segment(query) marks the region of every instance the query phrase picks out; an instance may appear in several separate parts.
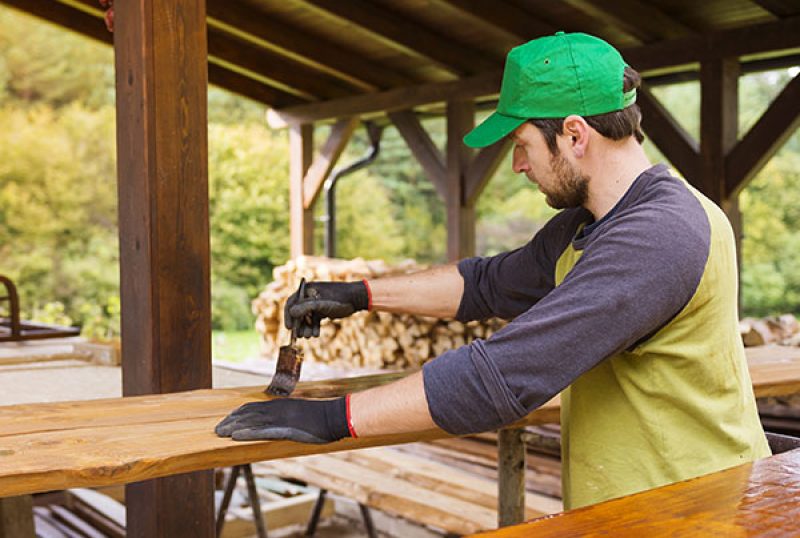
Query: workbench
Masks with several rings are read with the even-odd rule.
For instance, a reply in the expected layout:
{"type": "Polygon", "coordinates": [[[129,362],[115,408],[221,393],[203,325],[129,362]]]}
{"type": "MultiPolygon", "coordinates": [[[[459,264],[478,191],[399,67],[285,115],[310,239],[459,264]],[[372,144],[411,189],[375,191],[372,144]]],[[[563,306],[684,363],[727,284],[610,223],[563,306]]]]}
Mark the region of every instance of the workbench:
{"type": "Polygon", "coordinates": [[[477,535],[487,538],[518,538],[532,536],[539,538],[574,536],[645,536],[652,538],[671,536],[706,538],[710,536],[731,537],[799,536],[800,530],[800,449],[795,450],[700,477],[551,516],[477,535]]]}
{"type": "MultiPolygon", "coordinates": [[[[231,466],[250,462],[436,439],[449,436],[445,431],[437,430],[406,434],[346,440],[326,445],[313,445],[282,441],[236,442],[214,435],[214,426],[230,411],[247,402],[267,399],[262,386],[191,391],[179,393],[73,402],[30,404],[0,407],[0,498],[45,491],[128,483],[193,471],[231,466]]],[[[750,370],[756,396],[778,396],[800,392],[800,360],[784,360],[787,354],[800,355],[800,350],[790,348],[786,350],[776,349],[784,359],[759,357],[751,361],[750,370]]],[[[333,397],[393,381],[408,373],[394,373],[326,381],[300,383],[295,395],[299,397],[333,397]]],[[[511,427],[510,431],[525,425],[559,422],[559,399],[555,398],[511,427]]]]}

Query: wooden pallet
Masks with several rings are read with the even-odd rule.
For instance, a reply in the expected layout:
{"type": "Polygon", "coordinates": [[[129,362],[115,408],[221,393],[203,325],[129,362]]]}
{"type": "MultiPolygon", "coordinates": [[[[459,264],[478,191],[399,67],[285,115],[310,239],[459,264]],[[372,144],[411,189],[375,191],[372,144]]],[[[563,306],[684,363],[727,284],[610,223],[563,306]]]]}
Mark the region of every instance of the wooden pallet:
{"type": "MultiPolygon", "coordinates": [[[[457,468],[437,462],[399,447],[395,448],[377,448],[280,460],[256,464],[257,469],[300,480],[354,500],[369,507],[449,533],[462,534],[472,533],[497,527],[497,483],[457,468]]],[[[531,518],[558,512],[562,509],[560,500],[534,493],[526,495],[526,517],[531,518]]]]}

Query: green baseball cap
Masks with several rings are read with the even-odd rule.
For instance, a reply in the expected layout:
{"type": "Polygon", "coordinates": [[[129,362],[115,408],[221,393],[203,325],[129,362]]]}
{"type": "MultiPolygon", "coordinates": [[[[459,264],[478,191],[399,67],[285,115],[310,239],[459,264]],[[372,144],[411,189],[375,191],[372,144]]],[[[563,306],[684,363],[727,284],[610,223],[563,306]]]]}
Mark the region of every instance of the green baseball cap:
{"type": "Polygon", "coordinates": [[[636,89],[623,93],[625,62],[619,52],[605,40],[583,33],[570,33],[558,32],[552,36],[541,37],[512,49],[507,56],[497,110],[464,137],[465,145],[475,148],[491,145],[510,133],[528,119],[562,118],[570,115],[591,116],[620,110],[636,102],[636,89]]]}

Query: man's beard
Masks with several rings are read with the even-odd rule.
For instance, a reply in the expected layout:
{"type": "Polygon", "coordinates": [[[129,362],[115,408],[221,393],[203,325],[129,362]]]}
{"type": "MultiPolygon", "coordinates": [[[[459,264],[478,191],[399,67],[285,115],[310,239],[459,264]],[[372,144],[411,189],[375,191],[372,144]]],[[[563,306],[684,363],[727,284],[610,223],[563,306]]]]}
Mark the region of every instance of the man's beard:
{"type": "Polygon", "coordinates": [[[550,164],[556,179],[555,185],[546,189],[539,185],[541,192],[545,195],[547,204],[556,209],[563,209],[583,206],[588,198],[588,187],[589,177],[581,174],[577,168],[573,165],[560,153],[551,156],[550,164]]]}

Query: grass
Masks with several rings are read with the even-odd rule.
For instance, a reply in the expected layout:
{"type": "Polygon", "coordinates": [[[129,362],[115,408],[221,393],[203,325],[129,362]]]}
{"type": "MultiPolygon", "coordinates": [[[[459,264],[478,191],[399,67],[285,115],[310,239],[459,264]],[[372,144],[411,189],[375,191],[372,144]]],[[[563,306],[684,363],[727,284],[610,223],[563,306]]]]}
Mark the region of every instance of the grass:
{"type": "Polygon", "coordinates": [[[244,361],[249,358],[258,356],[260,336],[255,330],[246,330],[242,331],[212,331],[212,356],[214,360],[219,360],[236,363],[244,361]]]}

